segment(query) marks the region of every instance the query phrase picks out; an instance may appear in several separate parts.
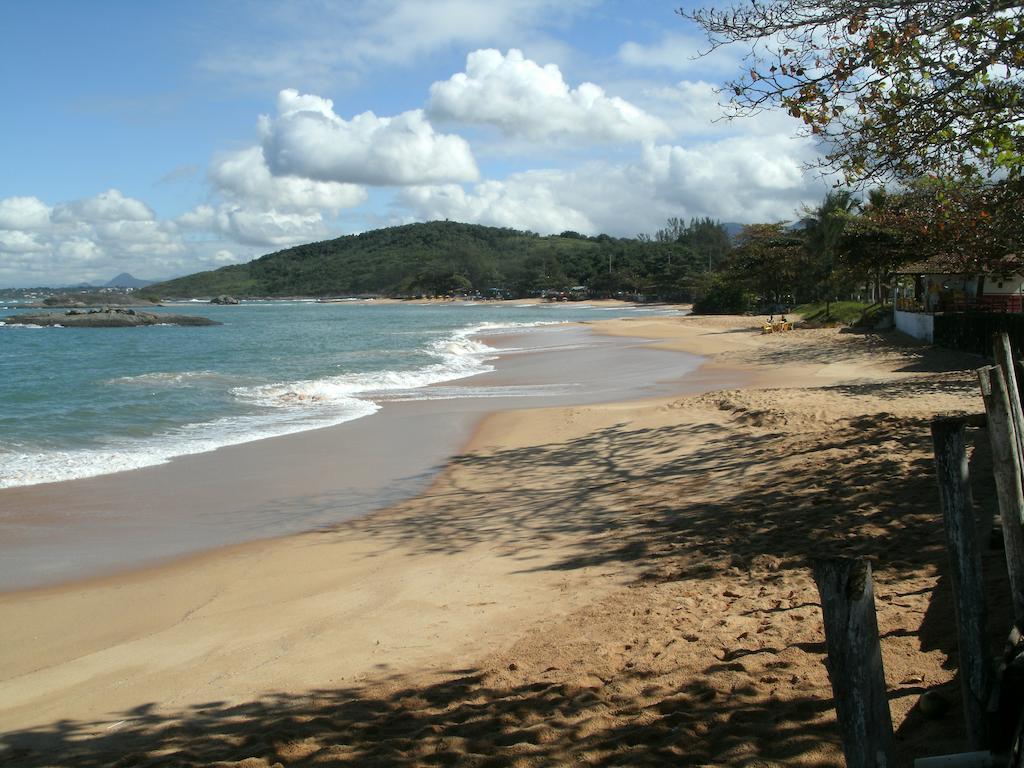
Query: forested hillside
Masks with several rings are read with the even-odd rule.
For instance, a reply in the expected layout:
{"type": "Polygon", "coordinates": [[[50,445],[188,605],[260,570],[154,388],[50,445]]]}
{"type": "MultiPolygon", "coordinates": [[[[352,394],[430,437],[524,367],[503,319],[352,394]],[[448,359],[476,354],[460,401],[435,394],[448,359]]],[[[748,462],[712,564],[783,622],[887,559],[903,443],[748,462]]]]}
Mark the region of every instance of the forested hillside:
{"type": "Polygon", "coordinates": [[[688,299],[697,275],[708,269],[708,258],[683,242],[659,242],[648,238],[618,239],[603,235],[588,238],[572,231],[544,237],[529,232],[444,221],[387,228],[286,249],[244,264],[203,272],[150,286],[145,294],[183,298],[209,296],[226,293],[243,296],[439,295],[452,292],[481,293],[499,289],[511,296],[531,296],[545,290],[563,290],[582,284],[594,295],[643,294],[656,299],[688,299]]]}

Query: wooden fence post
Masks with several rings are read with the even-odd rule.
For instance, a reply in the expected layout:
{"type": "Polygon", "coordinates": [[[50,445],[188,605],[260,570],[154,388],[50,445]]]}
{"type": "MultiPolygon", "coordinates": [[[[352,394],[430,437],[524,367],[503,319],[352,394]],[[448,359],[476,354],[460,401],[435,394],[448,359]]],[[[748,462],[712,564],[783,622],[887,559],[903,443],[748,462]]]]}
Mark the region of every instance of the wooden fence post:
{"type": "MultiPolygon", "coordinates": [[[[1017,382],[1015,362],[1008,333],[1004,331],[995,335],[993,341],[994,358],[997,364],[1001,369],[1005,381],[1009,404],[1008,413],[1016,439],[1018,460],[1024,455],[1024,414],[1017,382]]],[[[1023,469],[1018,462],[1018,472],[1023,469]]],[[[1024,517],[1019,522],[1024,524],[1024,517]]]]}
{"type": "Polygon", "coordinates": [[[1001,367],[989,366],[977,370],[981,391],[988,416],[988,430],[993,456],[993,468],[996,484],[1007,567],[1010,583],[1015,623],[1024,627],[1024,527],[1020,524],[1024,516],[1024,485],[1022,485],[1021,462],[1017,441],[1009,413],[1012,401],[1001,367]]]}
{"type": "Polygon", "coordinates": [[[828,667],[848,768],[883,768],[888,765],[893,732],[887,696],[875,610],[870,565],[867,560],[838,559],[816,560],[813,565],[814,576],[820,594],[828,655],[828,667]]]}
{"type": "Polygon", "coordinates": [[[980,558],[972,512],[965,442],[965,420],[961,418],[939,418],[931,423],[937,479],[951,565],[950,571],[958,633],[959,667],[968,745],[969,749],[981,749],[987,746],[988,732],[986,711],[993,682],[993,676],[985,633],[985,607],[980,558]]]}

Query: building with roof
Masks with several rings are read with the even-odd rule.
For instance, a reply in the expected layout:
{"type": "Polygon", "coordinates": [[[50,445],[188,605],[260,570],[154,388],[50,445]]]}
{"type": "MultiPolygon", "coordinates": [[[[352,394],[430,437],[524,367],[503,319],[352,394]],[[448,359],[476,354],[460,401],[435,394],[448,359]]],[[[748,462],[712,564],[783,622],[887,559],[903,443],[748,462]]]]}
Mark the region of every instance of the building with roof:
{"type": "Polygon", "coordinates": [[[937,255],[926,260],[905,265],[896,270],[896,279],[894,283],[894,322],[897,329],[914,337],[930,343],[934,341],[935,316],[953,313],[1024,313],[1024,266],[1018,257],[1008,257],[984,273],[965,273],[963,259],[948,255],[937,255]]]}

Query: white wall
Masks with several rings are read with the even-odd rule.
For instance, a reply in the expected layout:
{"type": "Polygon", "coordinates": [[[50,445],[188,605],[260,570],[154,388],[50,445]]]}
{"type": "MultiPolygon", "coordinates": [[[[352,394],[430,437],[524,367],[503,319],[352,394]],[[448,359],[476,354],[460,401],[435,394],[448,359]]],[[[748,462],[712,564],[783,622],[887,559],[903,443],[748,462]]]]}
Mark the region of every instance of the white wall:
{"type": "Polygon", "coordinates": [[[909,312],[894,310],[895,325],[898,330],[917,339],[930,343],[934,341],[934,316],[930,314],[909,312]]]}
{"type": "Polygon", "coordinates": [[[1013,275],[1006,279],[995,277],[986,277],[984,284],[984,293],[987,295],[1001,295],[1021,293],[1024,286],[1024,279],[1019,275],[1013,275]]]}

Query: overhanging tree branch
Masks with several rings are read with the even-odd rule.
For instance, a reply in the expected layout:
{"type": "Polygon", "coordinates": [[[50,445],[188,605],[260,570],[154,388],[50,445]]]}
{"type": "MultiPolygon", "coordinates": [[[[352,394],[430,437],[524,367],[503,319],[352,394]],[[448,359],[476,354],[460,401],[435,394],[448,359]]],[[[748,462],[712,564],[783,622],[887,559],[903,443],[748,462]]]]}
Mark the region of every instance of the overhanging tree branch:
{"type": "Polygon", "coordinates": [[[842,171],[850,182],[916,177],[927,173],[1019,177],[1024,169],[1024,6],[1021,2],[958,0],[927,2],[920,0],[754,0],[722,8],[680,9],[679,14],[703,28],[714,50],[724,45],[743,44],[750,47],[743,64],[746,71],[726,86],[731,117],[752,114],[780,106],[802,122],[806,133],[819,136],[827,143],[823,166],[842,171]]]}

